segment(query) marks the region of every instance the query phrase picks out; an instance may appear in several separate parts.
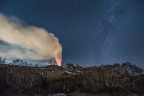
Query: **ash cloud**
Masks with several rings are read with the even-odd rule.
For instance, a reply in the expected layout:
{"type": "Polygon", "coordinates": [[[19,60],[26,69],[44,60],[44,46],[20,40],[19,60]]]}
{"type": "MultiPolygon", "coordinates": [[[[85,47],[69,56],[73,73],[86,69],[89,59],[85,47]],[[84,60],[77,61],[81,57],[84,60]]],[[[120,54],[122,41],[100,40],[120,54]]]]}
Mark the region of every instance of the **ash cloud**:
{"type": "Polygon", "coordinates": [[[0,40],[3,44],[0,45],[0,55],[1,57],[12,58],[27,59],[32,60],[36,60],[49,59],[54,58],[56,61],[57,62],[61,61],[62,57],[62,47],[57,37],[55,37],[55,35],[46,31],[45,29],[36,27],[35,26],[23,25],[20,20],[19,20],[15,18],[14,19],[6,16],[2,14],[0,14],[0,40]]]}

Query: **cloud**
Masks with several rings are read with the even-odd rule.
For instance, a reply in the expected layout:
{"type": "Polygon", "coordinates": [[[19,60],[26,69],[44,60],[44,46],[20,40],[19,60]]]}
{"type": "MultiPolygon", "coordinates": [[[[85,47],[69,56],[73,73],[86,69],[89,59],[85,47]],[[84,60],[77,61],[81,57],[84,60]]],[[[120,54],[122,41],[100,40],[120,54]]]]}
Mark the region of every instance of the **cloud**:
{"type": "Polygon", "coordinates": [[[56,61],[62,59],[62,47],[57,37],[55,37],[55,35],[46,31],[45,29],[36,27],[35,26],[23,25],[20,21],[20,20],[7,17],[2,14],[0,14],[0,36],[1,44],[3,41],[3,44],[0,45],[0,55],[1,57],[14,58],[25,59],[38,60],[54,58],[56,61]]]}

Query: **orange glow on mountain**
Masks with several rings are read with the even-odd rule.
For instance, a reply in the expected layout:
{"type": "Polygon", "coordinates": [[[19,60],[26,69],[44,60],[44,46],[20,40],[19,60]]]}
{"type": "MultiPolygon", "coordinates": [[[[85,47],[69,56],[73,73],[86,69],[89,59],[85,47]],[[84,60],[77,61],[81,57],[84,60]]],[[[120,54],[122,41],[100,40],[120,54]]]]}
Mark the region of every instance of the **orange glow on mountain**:
{"type": "Polygon", "coordinates": [[[57,61],[56,62],[58,66],[61,66],[62,61],[63,60],[59,58],[55,60],[57,61]]]}

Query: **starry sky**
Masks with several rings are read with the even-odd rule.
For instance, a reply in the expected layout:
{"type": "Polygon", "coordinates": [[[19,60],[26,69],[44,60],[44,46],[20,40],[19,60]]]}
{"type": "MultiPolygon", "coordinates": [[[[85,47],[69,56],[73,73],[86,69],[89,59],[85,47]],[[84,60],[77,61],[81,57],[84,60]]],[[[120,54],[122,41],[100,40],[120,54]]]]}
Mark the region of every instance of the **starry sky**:
{"type": "Polygon", "coordinates": [[[13,16],[19,18],[28,24],[36,26],[42,27],[56,35],[59,39],[60,43],[62,44],[63,50],[63,63],[75,63],[86,66],[105,64],[119,63],[126,62],[131,62],[140,66],[143,66],[144,62],[144,0],[0,0],[0,12],[8,16],[13,16]]]}

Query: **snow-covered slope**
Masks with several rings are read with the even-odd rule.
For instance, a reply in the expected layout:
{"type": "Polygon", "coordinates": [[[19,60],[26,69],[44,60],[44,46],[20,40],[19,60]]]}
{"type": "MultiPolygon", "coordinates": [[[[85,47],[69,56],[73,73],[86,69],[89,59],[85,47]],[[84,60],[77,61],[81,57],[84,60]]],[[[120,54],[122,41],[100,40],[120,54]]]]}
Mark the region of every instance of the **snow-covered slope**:
{"type": "Polygon", "coordinates": [[[48,71],[53,72],[51,73],[55,72],[58,72],[66,74],[70,74],[75,75],[76,73],[80,73],[80,69],[84,68],[83,67],[77,64],[65,64],[61,66],[60,67],[56,65],[50,65],[46,66],[45,70],[46,69],[48,71]]]}

